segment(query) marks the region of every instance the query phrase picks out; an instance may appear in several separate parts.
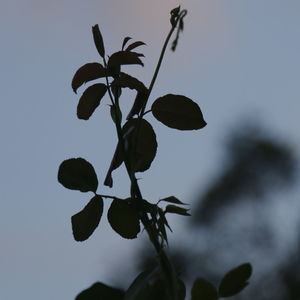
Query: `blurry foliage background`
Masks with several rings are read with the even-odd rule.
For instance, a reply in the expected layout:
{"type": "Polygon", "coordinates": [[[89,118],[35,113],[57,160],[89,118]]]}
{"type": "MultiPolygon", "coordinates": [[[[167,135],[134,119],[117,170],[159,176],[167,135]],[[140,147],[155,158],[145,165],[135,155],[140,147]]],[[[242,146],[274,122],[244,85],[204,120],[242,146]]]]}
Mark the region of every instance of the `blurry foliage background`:
{"type": "MultiPolygon", "coordinates": [[[[224,151],[218,172],[211,179],[207,186],[194,200],[192,207],[192,216],[177,242],[171,245],[170,250],[178,270],[190,287],[196,277],[202,277],[212,281],[217,285],[225,271],[243,262],[250,261],[254,267],[254,273],[247,288],[233,299],[286,299],[294,300],[300,298],[300,275],[299,254],[300,236],[299,202],[289,196],[299,180],[298,158],[294,150],[287,142],[264,129],[262,124],[246,123],[239,124],[227,135],[224,151]]],[[[151,266],[156,260],[146,242],[144,247],[139,251],[140,262],[137,268],[141,270],[151,266]]]]}
{"type": "MultiPolygon", "coordinates": [[[[104,104],[88,122],[78,120],[76,116],[77,99],[71,88],[71,80],[74,73],[83,63],[95,61],[98,57],[92,40],[91,29],[94,24],[99,24],[109,51],[120,49],[123,38],[127,36],[146,42],[144,68],[135,68],[133,74],[148,84],[165,34],[169,28],[169,11],[178,4],[171,0],[125,0],[58,0],[4,0],[0,2],[1,70],[1,103],[0,134],[1,138],[0,175],[0,226],[1,246],[0,267],[0,299],[73,299],[78,292],[98,280],[110,283],[123,281],[126,287],[134,277],[136,271],[133,253],[139,247],[143,249],[143,235],[130,243],[113,234],[107,223],[103,222],[93,237],[85,243],[76,243],[72,237],[70,216],[80,210],[90,198],[66,190],[56,182],[58,166],[65,158],[82,156],[94,164],[99,180],[103,182],[117,139],[109,116],[109,107],[104,104]]],[[[300,18],[300,1],[254,0],[249,1],[231,0],[185,0],[183,4],[188,10],[184,31],[175,54],[168,52],[154,90],[153,99],[169,92],[183,94],[198,102],[209,125],[200,133],[194,132],[182,134],[153,122],[159,146],[152,168],[140,181],[145,197],[153,202],[173,194],[184,202],[192,203],[190,212],[203,214],[203,208],[197,207],[208,194],[214,194],[216,201],[220,201],[213,190],[216,183],[222,184],[223,171],[234,172],[234,163],[224,150],[224,143],[230,143],[230,127],[239,132],[246,118],[263,125],[268,138],[281,149],[289,144],[297,161],[300,146],[299,115],[300,42],[299,38],[300,18]]],[[[170,244],[182,262],[186,262],[196,270],[183,268],[184,274],[207,274],[212,278],[247,259],[255,264],[250,286],[240,295],[246,297],[262,278],[273,288],[262,288],[264,293],[282,287],[298,287],[297,278],[299,234],[299,179],[294,175],[295,185],[289,185],[288,174],[280,171],[290,163],[276,166],[275,177],[259,181],[252,175],[258,186],[249,188],[246,199],[241,199],[241,189],[233,203],[227,201],[218,212],[210,209],[210,222],[198,226],[194,218],[176,217],[169,220],[174,232],[170,237],[170,244]],[[195,259],[199,260],[199,267],[194,264],[195,259]],[[177,249],[184,244],[185,250],[177,249]],[[208,260],[207,254],[215,256],[208,260]],[[271,284],[276,279],[280,284],[271,284]]],[[[122,197],[128,197],[128,180],[124,179],[124,170],[115,173],[116,188],[113,192],[122,197]]],[[[133,93],[128,92],[123,104],[128,110],[132,103],[133,93]]],[[[98,192],[113,193],[109,189],[103,188],[98,192]]],[[[104,215],[109,206],[104,203],[104,215]]]]}

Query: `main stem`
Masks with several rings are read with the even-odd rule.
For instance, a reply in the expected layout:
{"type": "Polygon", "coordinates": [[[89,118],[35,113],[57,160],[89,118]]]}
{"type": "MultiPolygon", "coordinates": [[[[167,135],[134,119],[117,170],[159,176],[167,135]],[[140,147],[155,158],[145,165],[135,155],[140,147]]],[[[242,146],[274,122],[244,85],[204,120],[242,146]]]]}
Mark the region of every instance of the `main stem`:
{"type": "MultiPolygon", "coordinates": [[[[164,274],[168,287],[169,296],[170,300],[177,300],[177,282],[175,270],[173,264],[168,257],[161,244],[158,237],[155,226],[150,220],[148,214],[141,208],[140,210],[139,208],[141,221],[145,228],[158,256],[161,268],[164,274]]],[[[138,206],[142,204],[143,200],[142,194],[136,178],[134,173],[131,167],[127,152],[125,148],[121,124],[118,114],[116,114],[116,121],[115,123],[119,142],[121,146],[121,150],[123,154],[125,166],[131,182],[131,197],[136,200],[138,206]]],[[[146,105],[158,75],[160,68],[167,46],[172,35],[177,25],[179,20],[182,16],[182,12],[176,20],[175,24],[173,24],[167,36],[162,49],[154,74],[149,87],[146,100],[142,108],[140,113],[140,117],[142,117],[145,111],[146,105]]],[[[106,79],[109,95],[111,99],[113,105],[118,105],[118,99],[114,99],[109,86],[108,76],[106,79]]],[[[107,66],[105,58],[104,59],[104,65],[107,66]]],[[[183,11],[184,15],[186,14],[186,11],[183,11]]]]}

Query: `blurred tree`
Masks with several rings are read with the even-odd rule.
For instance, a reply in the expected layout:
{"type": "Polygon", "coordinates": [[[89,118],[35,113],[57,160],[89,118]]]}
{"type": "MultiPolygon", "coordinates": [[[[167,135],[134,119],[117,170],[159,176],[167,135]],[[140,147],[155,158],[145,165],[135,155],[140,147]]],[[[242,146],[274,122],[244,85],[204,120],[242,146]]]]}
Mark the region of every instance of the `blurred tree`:
{"type": "MultiPolygon", "coordinates": [[[[245,258],[254,263],[255,273],[253,280],[247,292],[237,295],[234,299],[288,299],[292,300],[299,299],[300,290],[299,267],[295,267],[295,255],[291,255],[291,260],[287,262],[280,246],[282,242],[273,224],[280,222],[274,218],[273,212],[279,197],[283,195],[284,188],[291,188],[297,177],[297,160],[293,150],[286,144],[274,138],[268,133],[257,125],[247,124],[230,133],[225,149],[224,163],[220,167],[219,172],[205,191],[200,194],[199,198],[195,201],[189,228],[184,241],[172,246],[172,256],[178,271],[185,280],[191,284],[191,280],[196,276],[204,277],[214,283],[218,282],[226,270],[245,258]]],[[[145,246],[140,252],[140,262],[139,269],[143,270],[146,266],[150,266],[155,260],[145,246]]],[[[284,200],[287,208],[293,209],[285,192],[284,200]]]]}
{"type": "Polygon", "coordinates": [[[287,145],[271,138],[269,134],[256,126],[246,125],[235,131],[229,136],[226,148],[226,158],[224,163],[221,167],[220,172],[200,198],[193,210],[193,218],[191,219],[195,226],[202,225],[206,225],[217,220],[217,215],[225,213],[226,207],[232,207],[233,203],[244,201],[261,201],[269,194],[274,193],[276,188],[281,188],[285,185],[290,186],[295,177],[296,165],[296,160],[292,151],[287,145]]]}
{"type": "Polygon", "coordinates": [[[281,275],[281,279],[284,284],[285,288],[285,292],[286,296],[285,299],[300,299],[300,235],[296,241],[297,247],[294,248],[296,249],[291,249],[291,250],[288,256],[289,258],[287,262],[284,266],[280,268],[279,273],[281,275]]]}

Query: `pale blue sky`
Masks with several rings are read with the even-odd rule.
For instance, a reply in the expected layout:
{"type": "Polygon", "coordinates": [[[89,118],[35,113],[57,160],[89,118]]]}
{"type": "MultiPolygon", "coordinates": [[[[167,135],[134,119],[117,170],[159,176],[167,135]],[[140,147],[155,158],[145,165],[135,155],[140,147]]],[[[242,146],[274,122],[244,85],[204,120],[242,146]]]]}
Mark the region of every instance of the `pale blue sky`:
{"type": "MultiPolygon", "coordinates": [[[[56,182],[58,166],[64,159],[82,156],[94,165],[100,182],[103,180],[111,158],[116,139],[108,114],[108,107],[103,103],[88,122],[76,119],[77,96],[72,92],[70,84],[74,72],[84,63],[96,61],[98,56],[92,41],[91,26],[98,23],[102,31],[108,52],[119,50],[123,37],[129,35],[138,40],[143,40],[148,46],[143,48],[145,55],[145,67],[127,67],[126,71],[139,77],[149,83],[162,42],[169,29],[169,11],[179,3],[172,0],[164,1],[128,0],[89,0],[85,1],[73,0],[48,1],[42,0],[2,0],[0,6],[1,69],[0,73],[2,105],[0,123],[1,138],[0,207],[0,298],[8,300],[21,299],[73,299],[77,293],[97,280],[109,281],[112,277],[110,267],[116,268],[124,257],[130,264],[130,253],[140,242],[121,240],[107,225],[105,214],[97,231],[86,243],[75,243],[71,232],[70,217],[84,206],[91,195],[65,189],[56,182]]],[[[231,0],[188,0],[181,3],[189,12],[186,18],[184,34],[175,53],[168,52],[151,99],[171,92],[186,95],[198,103],[208,124],[203,130],[185,133],[166,128],[149,116],[158,136],[158,153],[150,171],[140,176],[145,198],[151,201],[173,194],[188,203],[220,164],[221,145],[229,129],[242,120],[255,117],[271,129],[275,137],[284,137],[299,149],[300,43],[300,1],[254,0],[249,1],[231,0]]],[[[124,169],[114,172],[115,190],[99,186],[98,192],[128,196],[128,181],[124,169]]],[[[131,105],[133,94],[128,93],[124,101],[131,105]]]]}

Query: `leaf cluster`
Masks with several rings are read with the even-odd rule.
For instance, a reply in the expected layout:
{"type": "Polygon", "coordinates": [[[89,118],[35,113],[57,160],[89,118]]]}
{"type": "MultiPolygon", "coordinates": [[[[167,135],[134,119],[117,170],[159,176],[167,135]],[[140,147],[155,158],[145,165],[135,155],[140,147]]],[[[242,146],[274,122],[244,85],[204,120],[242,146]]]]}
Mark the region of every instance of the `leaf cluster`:
{"type": "MultiPolygon", "coordinates": [[[[95,194],[83,209],[83,210],[72,216],[71,220],[73,233],[74,237],[76,241],[83,241],[89,238],[94,231],[98,226],[103,213],[103,197],[109,197],[96,194],[98,186],[98,179],[93,167],[89,162],[82,158],[72,158],[62,162],[59,168],[58,175],[58,181],[66,188],[83,192],[92,192],[95,194]]],[[[188,210],[177,205],[185,205],[179,200],[173,196],[159,200],[156,204],[152,204],[144,199],[140,208],[132,198],[122,199],[111,196],[113,200],[108,211],[107,218],[112,228],[120,235],[124,238],[131,239],[136,238],[140,230],[140,210],[148,213],[156,229],[157,234],[160,235],[161,239],[167,242],[166,227],[170,228],[165,216],[166,213],[173,213],[181,215],[189,215],[188,210]],[[156,205],[161,202],[173,203],[166,206],[165,211],[156,205]]]]}
{"type": "MultiPolygon", "coordinates": [[[[145,55],[132,51],[146,44],[140,40],[130,43],[131,38],[126,36],[123,40],[121,50],[115,52],[106,58],[104,42],[98,25],[94,25],[92,31],[95,46],[103,62],[91,62],[82,66],[76,71],[72,81],[72,88],[75,93],[83,85],[95,80],[101,80],[105,81],[92,84],[85,89],[80,97],[77,107],[77,115],[79,119],[88,120],[99,106],[104,96],[108,94],[110,101],[110,115],[116,126],[119,140],[117,145],[103,184],[112,188],[113,184],[112,173],[125,162],[130,178],[137,172],[143,172],[149,169],[157,153],[157,143],[155,131],[150,123],[144,118],[146,106],[150,96],[150,89],[138,79],[121,71],[122,65],[144,65],[140,58],[145,55]],[[123,88],[127,88],[137,91],[132,107],[127,116],[127,120],[123,124],[122,119],[122,113],[119,103],[123,88]]],[[[140,231],[141,214],[147,214],[154,233],[164,241],[167,241],[166,227],[170,229],[165,214],[172,213],[189,216],[188,211],[179,205],[184,204],[173,196],[160,201],[171,202],[164,210],[153,204],[150,211],[151,203],[141,198],[138,204],[137,199],[140,195],[134,190],[134,186],[132,183],[131,195],[126,199],[120,199],[116,196],[110,196],[113,200],[108,211],[108,219],[113,229],[125,238],[135,238],[140,231]]],[[[93,166],[83,158],[72,158],[66,160],[59,166],[58,181],[67,188],[85,192],[92,191],[95,195],[82,211],[72,217],[72,227],[75,240],[82,241],[87,239],[93,232],[98,225],[103,212],[103,196],[95,194],[98,187],[98,179],[93,166]]],[[[159,121],[168,127],[180,130],[197,130],[206,126],[201,109],[196,102],[183,95],[167,94],[154,100],[149,111],[159,121]]],[[[178,22],[181,29],[183,16],[180,15],[180,7],[171,11],[171,18],[172,30],[174,30],[178,22]]]]}
{"type": "MultiPolygon", "coordinates": [[[[102,283],[98,282],[95,283],[90,287],[80,293],[75,300],[92,300],[100,299],[123,300],[151,300],[155,299],[162,300],[167,300],[168,297],[163,278],[160,275],[158,269],[151,269],[142,272],[137,276],[129,287],[125,292],[115,288],[110,287],[102,283]]],[[[191,290],[190,300],[217,300],[220,298],[226,298],[239,294],[248,284],[248,280],[250,277],[253,269],[249,263],[244,263],[226,273],[222,279],[218,287],[215,286],[204,278],[198,278],[195,280],[191,290]]],[[[177,278],[176,285],[178,300],[184,300],[186,297],[186,289],[183,281],[177,278]]]]}
{"type": "Polygon", "coordinates": [[[243,290],[248,284],[248,280],[252,273],[252,267],[250,263],[244,263],[226,273],[222,279],[217,289],[211,282],[203,278],[197,278],[194,282],[191,293],[192,300],[216,300],[220,298],[225,298],[233,296],[237,294],[243,290]]]}

